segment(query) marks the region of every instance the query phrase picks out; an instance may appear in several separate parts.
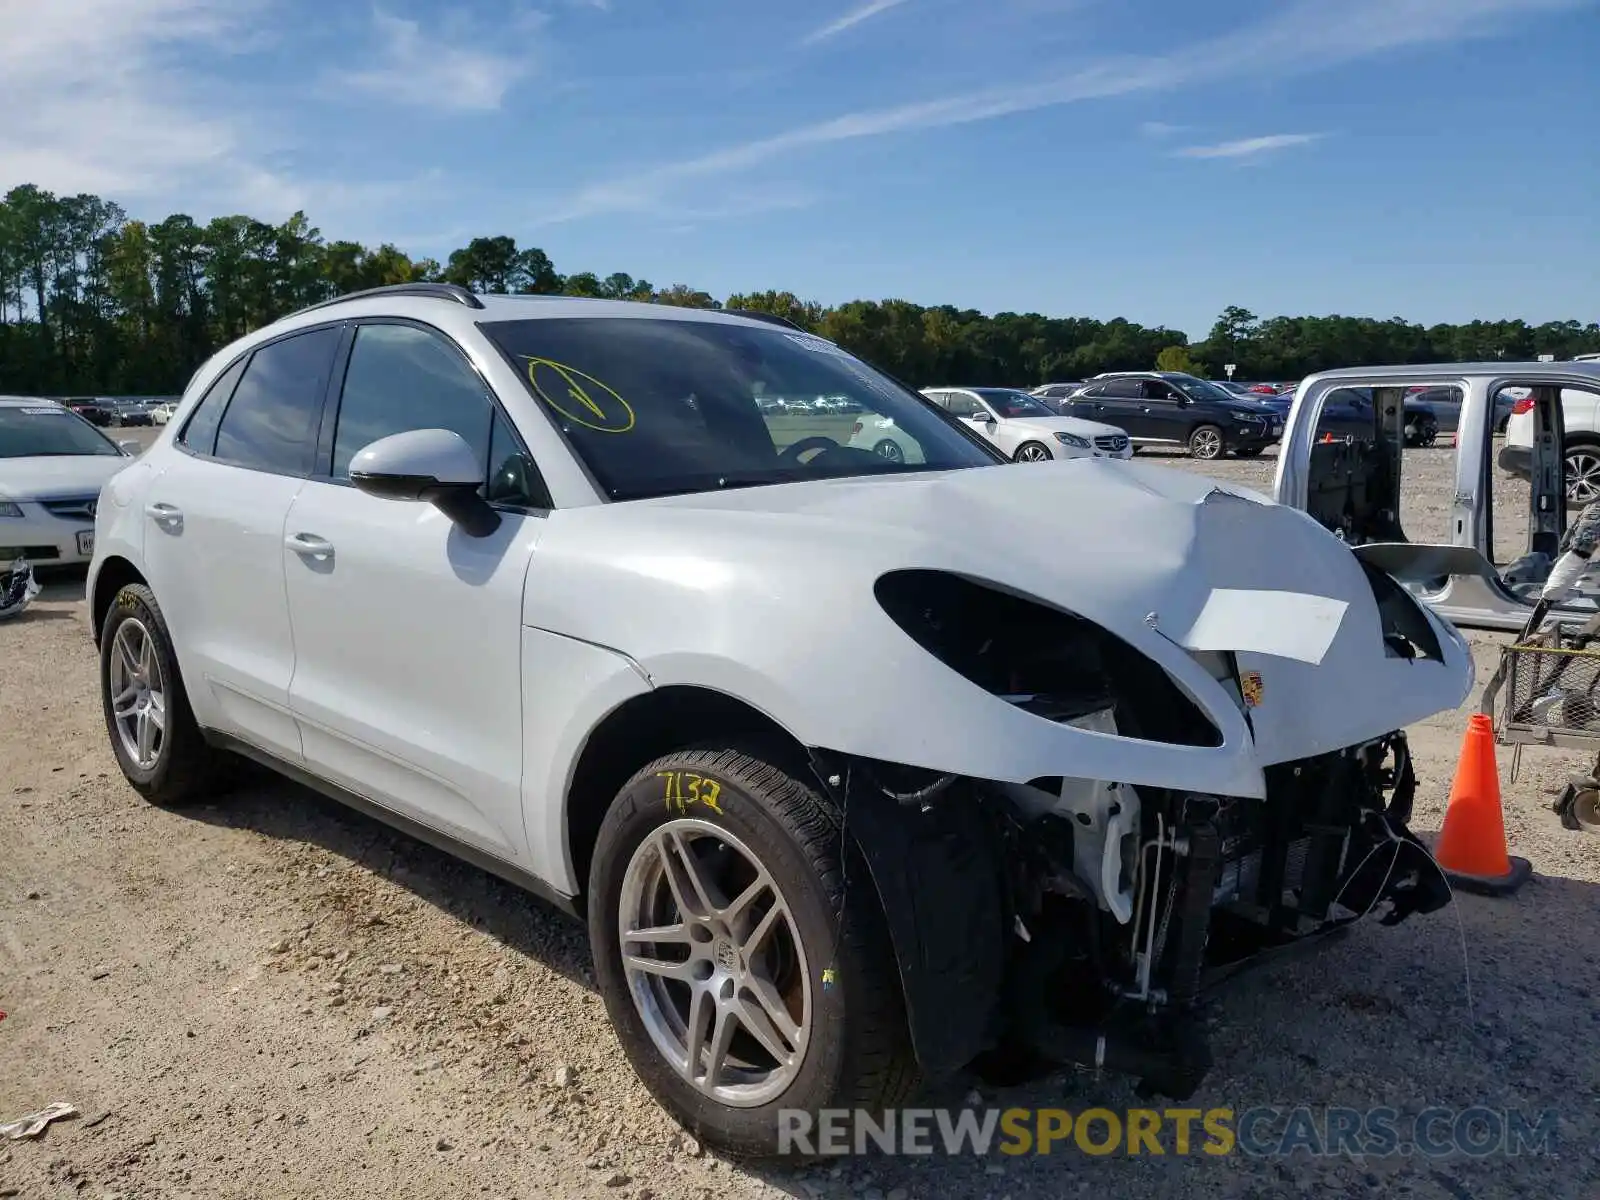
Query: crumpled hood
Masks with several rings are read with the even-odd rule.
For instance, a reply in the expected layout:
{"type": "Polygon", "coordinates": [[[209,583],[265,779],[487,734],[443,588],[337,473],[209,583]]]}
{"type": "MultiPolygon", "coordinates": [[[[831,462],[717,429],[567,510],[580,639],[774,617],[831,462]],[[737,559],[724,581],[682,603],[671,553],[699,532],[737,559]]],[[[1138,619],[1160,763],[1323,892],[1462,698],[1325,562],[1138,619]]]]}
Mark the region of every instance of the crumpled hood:
{"type": "Polygon", "coordinates": [[[763,709],[811,744],[968,775],[1018,780],[1057,774],[1260,795],[1260,767],[1365,741],[1458,705],[1470,690],[1473,669],[1463,638],[1430,614],[1445,661],[1405,660],[1386,654],[1373,587],[1353,553],[1304,513],[1182,470],[1108,460],[1082,460],[749,488],[554,513],[530,573],[526,622],[624,650],[655,677],[696,681],[709,655],[727,663],[725,689],[763,709]],[[1077,613],[1114,633],[1162,665],[1217,723],[1225,743],[1218,749],[1144,744],[1137,761],[1104,746],[1129,740],[1064,730],[988,697],[966,696],[947,722],[933,696],[978,691],[916,647],[875,604],[873,583],[896,569],[947,570],[1077,613]],[[1261,699],[1246,721],[1237,701],[1201,666],[1191,650],[1234,650],[1241,670],[1261,673],[1261,699]],[[1032,724],[1076,737],[1070,764],[1032,724]],[[816,710],[815,696],[839,696],[839,703],[816,710]]]}
{"type": "Polygon", "coordinates": [[[71,455],[0,459],[0,497],[17,501],[97,495],[106,481],[133,461],[130,457],[119,455],[71,455]]]}

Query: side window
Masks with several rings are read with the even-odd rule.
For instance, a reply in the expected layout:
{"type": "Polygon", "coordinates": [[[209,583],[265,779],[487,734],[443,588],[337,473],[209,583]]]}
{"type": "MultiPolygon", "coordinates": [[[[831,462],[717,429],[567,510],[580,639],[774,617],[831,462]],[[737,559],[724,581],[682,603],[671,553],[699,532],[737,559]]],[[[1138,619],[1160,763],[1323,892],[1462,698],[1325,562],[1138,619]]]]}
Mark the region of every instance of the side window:
{"type": "Polygon", "coordinates": [[[224,410],[235,389],[249,359],[249,355],[244,355],[220,375],[203,396],[180,433],[178,442],[200,454],[208,456],[214,454],[218,427],[224,410]]]}
{"type": "Polygon", "coordinates": [[[527,508],[549,508],[550,502],[542,481],[531,458],[523,448],[503,414],[495,411],[489,445],[489,467],[484,490],[485,499],[492,504],[503,504],[527,508]]]}
{"type": "Polygon", "coordinates": [[[224,413],[217,433],[215,454],[218,459],[253,469],[280,474],[300,474],[310,469],[314,443],[314,428],[340,337],[339,328],[327,327],[287,338],[256,349],[224,413]]]}
{"type": "Polygon", "coordinates": [[[1109,398],[1137,398],[1141,395],[1140,381],[1132,378],[1117,378],[1109,381],[1103,385],[1104,391],[1100,394],[1109,398]]]}
{"type": "Polygon", "coordinates": [[[1107,395],[1106,385],[1102,384],[1095,384],[1082,389],[1077,393],[1077,397],[1088,398],[1098,398],[1107,395]]]}
{"type": "Polygon", "coordinates": [[[488,462],[493,408],[483,383],[459,353],[438,335],[412,326],[391,324],[362,325],[356,333],[340,397],[333,445],[332,478],[347,479],[351,458],[364,447],[383,437],[415,429],[440,428],[455,432],[465,440],[481,462],[488,462]]]}
{"type": "Polygon", "coordinates": [[[1141,382],[1141,388],[1142,398],[1155,401],[1167,401],[1175,398],[1174,390],[1166,383],[1156,380],[1146,380],[1141,382]]]}
{"type": "Polygon", "coordinates": [[[949,411],[957,417],[970,418],[986,415],[984,410],[976,398],[959,392],[949,393],[949,411]]]}

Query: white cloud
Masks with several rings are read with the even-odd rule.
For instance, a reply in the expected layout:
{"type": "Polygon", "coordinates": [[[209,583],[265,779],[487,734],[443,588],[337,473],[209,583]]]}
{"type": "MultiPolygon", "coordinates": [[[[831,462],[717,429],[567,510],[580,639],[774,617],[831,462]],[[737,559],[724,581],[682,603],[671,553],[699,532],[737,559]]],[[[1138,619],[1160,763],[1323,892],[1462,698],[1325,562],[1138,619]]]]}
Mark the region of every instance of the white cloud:
{"type": "Polygon", "coordinates": [[[1146,121],[1140,125],[1139,130],[1142,135],[1154,138],[1160,138],[1167,137],[1184,130],[1186,126],[1159,121],[1146,121]]]}
{"type": "Polygon", "coordinates": [[[258,110],[243,102],[225,79],[242,47],[254,50],[270,39],[271,0],[52,0],[44,5],[0,0],[0,73],[8,100],[0,120],[0,193],[27,182],[59,194],[94,193],[156,220],[176,208],[202,219],[220,212],[245,212],[275,222],[302,208],[324,228],[370,226],[374,211],[386,205],[413,202],[442,186],[436,174],[424,172],[405,180],[320,179],[303,177],[289,166],[294,147],[281,109],[258,110]]]}
{"type": "Polygon", "coordinates": [[[508,44],[507,31],[503,29],[492,41],[462,28],[454,40],[447,29],[426,33],[419,22],[375,9],[373,19],[377,50],[372,65],[339,73],[337,80],[347,87],[399,103],[461,111],[488,111],[500,108],[508,91],[533,72],[538,57],[522,39],[544,20],[536,13],[519,18],[517,35],[508,40],[516,48],[503,52],[488,47],[508,44]]]}
{"type": "Polygon", "coordinates": [[[1239,71],[1299,73],[1400,49],[1492,33],[1510,18],[1592,4],[1593,0],[1294,0],[1265,21],[1158,55],[1098,60],[1044,80],[1009,84],[836,117],[581,188],[541,217],[542,223],[577,219],[601,213],[652,210],[672,187],[687,181],[732,173],[811,147],[855,139],[964,124],[1076,102],[1171,89],[1230,76],[1239,71]]]}
{"type": "Polygon", "coordinates": [[[1289,148],[1309,144],[1323,137],[1321,133],[1292,133],[1260,136],[1207,145],[1188,146],[1175,152],[1177,156],[1202,159],[1247,159],[1289,148]]]}
{"type": "Polygon", "coordinates": [[[801,45],[811,45],[831,38],[871,18],[901,5],[906,0],[869,0],[831,22],[820,27],[802,39],[801,45]]]}
{"type": "Polygon", "coordinates": [[[178,84],[164,59],[176,47],[203,47],[208,54],[219,55],[222,37],[246,6],[223,0],[52,0],[49,4],[0,3],[0,76],[6,83],[5,117],[0,122],[0,189],[31,181],[54,191],[130,194],[159,189],[174,179],[226,160],[238,148],[238,130],[178,84]]]}

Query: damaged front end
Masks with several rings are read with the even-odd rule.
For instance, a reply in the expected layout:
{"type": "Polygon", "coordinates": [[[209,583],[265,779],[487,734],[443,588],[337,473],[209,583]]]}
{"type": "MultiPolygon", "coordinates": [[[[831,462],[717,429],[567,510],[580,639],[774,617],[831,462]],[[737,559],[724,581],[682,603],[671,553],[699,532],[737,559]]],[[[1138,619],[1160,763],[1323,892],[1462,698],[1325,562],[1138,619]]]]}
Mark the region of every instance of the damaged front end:
{"type": "MultiPolygon", "coordinates": [[[[1051,775],[1022,783],[979,779],[814,750],[814,766],[861,851],[883,903],[900,965],[913,1040],[923,1067],[933,1073],[959,1068],[986,1054],[1128,1072],[1149,1092],[1187,1100],[1211,1065],[1196,1007],[1209,984],[1249,963],[1336,930],[1381,909],[1385,925],[1444,906],[1450,893],[1426,850],[1407,828],[1416,783],[1404,733],[1397,730],[1350,746],[1264,766],[1265,796],[1229,796],[1118,781],[1051,775]]],[[[880,589],[880,603],[924,648],[989,693],[1044,719],[1096,735],[1194,747],[1219,745],[1216,723],[1150,659],[1087,621],[955,578],[907,571],[880,589]]],[[[1229,653],[1193,654],[1232,695],[1248,723],[1260,689],[1229,653]]],[[[1380,636],[1408,644],[1423,633],[1413,624],[1380,636]]]]}

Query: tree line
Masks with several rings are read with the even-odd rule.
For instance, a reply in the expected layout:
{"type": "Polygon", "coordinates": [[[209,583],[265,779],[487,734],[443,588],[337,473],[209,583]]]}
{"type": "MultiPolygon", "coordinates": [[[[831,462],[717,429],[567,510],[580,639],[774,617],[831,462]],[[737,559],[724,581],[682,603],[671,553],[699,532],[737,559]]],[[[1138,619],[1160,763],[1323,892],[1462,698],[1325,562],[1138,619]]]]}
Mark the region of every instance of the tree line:
{"type": "Polygon", "coordinates": [[[1240,307],[1227,307],[1204,340],[1191,343],[1185,332],[1126,320],[997,313],[895,300],[856,300],[829,307],[780,291],[741,292],[721,299],[681,282],[661,288],[623,272],[560,274],[547,254],[505,235],[475,238],[444,261],[412,257],[391,243],[370,247],[348,240],[326,240],[302,211],[277,225],[236,214],[203,223],[179,213],[153,224],[130,218],[118,204],[90,194],[61,195],[23,184],[0,199],[0,392],[34,395],[179,393],[197,365],[226,343],[295,309],[351,291],[388,284],[438,279],[483,292],[606,297],[694,307],[756,309],[785,317],[918,386],[940,383],[1028,386],[1122,369],[1186,369],[1217,378],[1231,362],[1237,379],[1288,380],[1331,367],[1495,359],[1520,360],[1600,351],[1600,325],[1572,320],[1532,326],[1519,319],[1425,326],[1399,318],[1258,316],[1240,307]]]}

